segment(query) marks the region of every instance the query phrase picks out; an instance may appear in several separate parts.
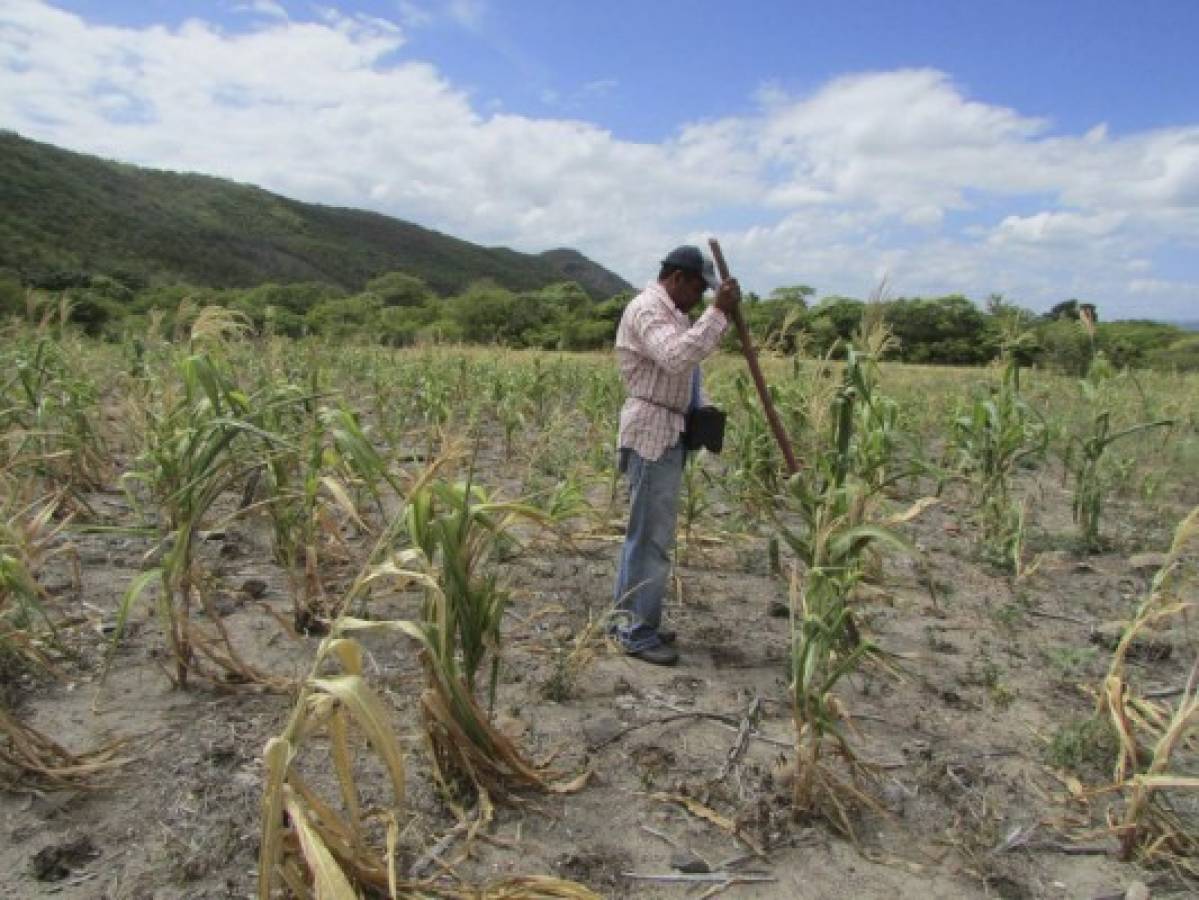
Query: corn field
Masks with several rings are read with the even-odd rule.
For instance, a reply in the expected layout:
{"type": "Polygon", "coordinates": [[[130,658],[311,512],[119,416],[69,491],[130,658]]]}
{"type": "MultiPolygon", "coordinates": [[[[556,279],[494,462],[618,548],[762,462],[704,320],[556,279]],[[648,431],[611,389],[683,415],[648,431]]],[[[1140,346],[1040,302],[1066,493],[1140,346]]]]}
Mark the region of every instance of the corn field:
{"type": "Polygon", "coordinates": [[[1192,610],[1199,588],[1199,377],[1095,367],[1082,379],[1021,367],[1011,354],[989,368],[914,367],[885,361],[894,342],[882,324],[866,325],[837,359],[766,355],[762,365],[802,468],[789,479],[739,357],[722,353],[705,364],[705,393],[730,414],[724,453],[687,462],[667,617],[680,634],[681,666],[662,670],[630,661],[605,637],[627,504],[614,450],[622,390],[611,355],[523,352],[430,346],[399,350],[262,336],[228,311],[183,306],[171,322],[117,344],[81,338],[51,306],[35,322],[5,325],[0,358],[0,794],[7,832],[0,854],[15,896],[489,897],[858,896],[995,896],[1102,895],[1142,881],[1166,897],[1199,891],[1199,649],[1192,610]]]}

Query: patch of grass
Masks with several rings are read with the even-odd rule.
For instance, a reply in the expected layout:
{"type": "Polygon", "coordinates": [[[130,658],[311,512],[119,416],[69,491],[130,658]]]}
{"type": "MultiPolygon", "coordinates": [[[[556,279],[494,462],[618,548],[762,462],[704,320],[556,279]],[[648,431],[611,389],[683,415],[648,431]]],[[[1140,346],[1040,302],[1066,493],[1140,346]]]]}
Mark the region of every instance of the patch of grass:
{"type": "Polygon", "coordinates": [[[998,708],[1005,711],[1013,703],[1017,696],[1016,691],[1000,681],[989,687],[988,695],[992,703],[998,708]]]}
{"type": "Polygon", "coordinates": [[[1011,602],[991,611],[991,617],[1001,628],[1010,633],[1014,633],[1016,629],[1024,620],[1024,609],[1019,603],[1011,602]]]}
{"type": "Polygon", "coordinates": [[[1108,719],[1092,718],[1072,720],[1057,730],[1051,739],[1046,751],[1046,759],[1049,764],[1081,776],[1103,778],[1118,749],[1118,739],[1114,729],[1108,719]]]}
{"type": "Polygon", "coordinates": [[[1042,651],[1042,655],[1057,675],[1062,679],[1073,678],[1085,674],[1091,663],[1097,658],[1098,648],[1090,646],[1080,647],[1059,646],[1046,649],[1042,651]]]}

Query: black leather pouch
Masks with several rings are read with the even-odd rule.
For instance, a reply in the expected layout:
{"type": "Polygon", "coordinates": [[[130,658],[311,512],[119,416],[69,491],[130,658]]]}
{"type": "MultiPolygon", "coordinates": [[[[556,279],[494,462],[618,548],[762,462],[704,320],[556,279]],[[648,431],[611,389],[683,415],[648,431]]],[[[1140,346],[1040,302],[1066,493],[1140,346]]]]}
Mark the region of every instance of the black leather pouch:
{"type": "Polygon", "coordinates": [[[713,406],[695,408],[686,414],[686,429],[684,433],[684,445],[690,454],[702,447],[717,455],[722,451],[726,419],[726,414],[721,410],[713,406]]]}

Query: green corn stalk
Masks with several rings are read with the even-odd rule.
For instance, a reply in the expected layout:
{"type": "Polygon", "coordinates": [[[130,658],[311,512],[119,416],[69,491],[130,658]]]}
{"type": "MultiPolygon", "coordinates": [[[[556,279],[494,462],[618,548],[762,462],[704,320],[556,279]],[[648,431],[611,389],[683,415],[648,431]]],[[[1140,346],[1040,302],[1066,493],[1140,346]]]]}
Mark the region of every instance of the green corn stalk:
{"type": "Polygon", "coordinates": [[[1017,468],[1041,457],[1048,446],[1050,433],[1041,416],[1021,396],[1018,360],[1009,354],[999,387],[988,396],[976,398],[968,412],[956,415],[952,422],[948,451],[951,456],[951,466],[970,479],[981,526],[984,551],[994,562],[1011,571],[1019,570],[1022,561],[1016,557],[1023,542],[1021,506],[1011,495],[1011,480],[1017,468]]]}
{"type": "Polygon", "coordinates": [[[525,414],[528,410],[528,405],[524,398],[514,393],[504,395],[496,407],[497,412],[504,435],[504,447],[505,457],[512,457],[513,440],[516,435],[523,432],[526,426],[526,418],[525,414]]]}
{"type": "Polygon", "coordinates": [[[1110,483],[1101,468],[1108,448],[1117,441],[1135,434],[1158,428],[1171,427],[1175,422],[1167,419],[1136,424],[1116,431],[1111,431],[1111,413],[1106,409],[1095,414],[1088,434],[1071,436],[1070,443],[1073,451],[1069,457],[1074,483],[1072,506],[1073,521],[1079,526],[1081,539],[1086,549],[1098,549],[1101,545],[1100,525],[1105,497],[1110,483]]]}
{"type": "Polygon", "coordinates": [[[545,525],[549,520],[545,513],[528,504],[493,501],[479,485],[438,481],[423,486],[410,496],[405,515],[408,536],[423,555],[427,566],[437,573],[439,591],[427,599],[423,620],[436,635],[434,659],[448,677],[460,675],[470,693],[477,690],[479,670],[489,656],[488,704],[494,706],[501,650],[501,625],[509,594],[500,584],[493,563],[503,544],[512,540],[511,529],[519,519],[545,525]]]}
{"type": "Polygon", "coordinates": [[[751,514],[771,508],[775,496],[779,493],[781,461],[774,438],[755,397],[751,395],[748,381],[740,373],[734,383],[737,415],[733,416],[729,437],[732,480],[747,512],[751,514]]]}
{"type": "Polygon", "coordinates": [[[105,483],[110,473],[107,448],[94,422],[100,392],[90,379],[76,372],[77,365],[71,361],[82,358],[82,346],[67,347],[64,343],[42,335],[31,346],[18,344],[14,350],[0,353],[0,370],[7,372],[0,384],[0,431],[6,438],[0,445],[0,464],[17,465],[22,473],[41,480],[48,491],[66,490],[80,505],[86,507],[84,492],[97,489],[105,483]]]}
{"type": "Polygon", "coordinates": [[[806,567],[801,586],[798,570],[793,571],[791,586],[791,646],[789,678],[797,745],[796,807],[803,809],[823,808],[840,828],[853,834],[840,797],[846,794],[865,797],[833,776],[822,761],[831,741],[856,776],[859,768],[840,724],[844,717],[833,691],[842,678],[881,653],[875,644],[862,638],[848,601],[854,587],[864,575],[866,556],[876,547],[886,545],[914,554],[915,549],[896,533],[869,518],[870,500],[885,484],[887,466],[876,453],[893,435],[872,435],[870,429],[885,431],[895,425],[888,412],[876,417],[855,410],[877,404],[877,371],[850,347],[843,384],[830,400],[825,443],[814,454],[812,471],[792,476],[787,485],[788,510],[797,513],[804,527],[800,532],[779,521],[777,532],[806,567]]]}

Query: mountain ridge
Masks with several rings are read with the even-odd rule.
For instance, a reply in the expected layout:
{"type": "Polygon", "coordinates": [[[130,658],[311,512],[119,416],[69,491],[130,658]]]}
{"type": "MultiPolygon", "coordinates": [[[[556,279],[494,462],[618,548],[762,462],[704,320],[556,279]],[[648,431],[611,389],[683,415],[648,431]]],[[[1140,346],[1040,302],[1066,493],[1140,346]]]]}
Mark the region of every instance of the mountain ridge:
{"type": "Polygon", "coordinates": [[[418,276],[438,294],[449,295],[478,280],[489,279],[511,290],[529,290],[566,280],[576,281],[591,297],[602,300],[632,287],[623,279],[571,248],[556,248],[534,255],[500,247],[484,247],[407,221],[367,210],[301,202],[257,187],[207,175],[144,168],[78,153],[0,130],[0,269],[8,268],[31,282],[55,272],[112,275],[146,283],[186,282],[213,287],[248,287],[267,282],[323,281],[354,292],[372,278],[392,270],[418,276]]]}

